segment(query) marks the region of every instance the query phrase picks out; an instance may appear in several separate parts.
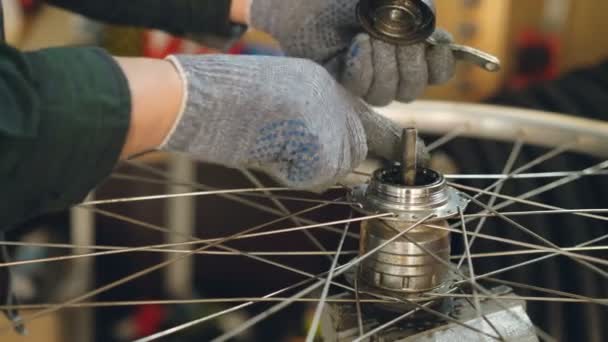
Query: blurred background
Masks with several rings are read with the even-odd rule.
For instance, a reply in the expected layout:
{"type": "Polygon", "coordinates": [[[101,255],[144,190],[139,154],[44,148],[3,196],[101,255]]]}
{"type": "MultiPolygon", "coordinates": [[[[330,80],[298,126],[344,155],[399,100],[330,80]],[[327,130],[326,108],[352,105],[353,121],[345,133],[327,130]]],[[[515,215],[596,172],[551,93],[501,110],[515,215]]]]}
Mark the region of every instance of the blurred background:
{"type": "MultiPolygon", "coordinates": [[[[604,16],[608,11],[608,1],[602,0],[436,0],[440,26],[453,33],[457,42],[475,47],[497,55],[506,67],[498,74],[489,74],[461,63],[456,78],[445,86],[431,88],[424,97],[442,100],[509,104],[604,119],[605,97],[598,89],[608,89],[607,69],[601,65],[608,56],[608,23],[604,16]]],[[[3,0],[8,42],[26,51],[52,46],[88,44],[102,45],[117,55],[163,57],[171,53],[213,53],[217,51],[158,31],[104,25],[48,6],[37,0],[3,0]]],[[[300,279],[292,275],[240,259],[220,259],[205,256],[179,265],[166,272],[158,272],[96,297],[98,301],[232,296],[255,295],[273,287],[280,277],[283,283],[300,279]],[[243,292],[244,281],[249,294],[243,292]]],[[[223,308],[219,306],[164,306],[143,305],[89,310],[70,310],[38,320],[28,326],[30,333],[29,337],[1,336],[1,341],[127,341],[223,308]]],[[[102,257],[92,259],[15,268],[15,288],[23,303],[58,302],[165,260],[157,253],[102,257]]],[[[183,229],[202,237],[225,236],[270,218],[253,209],[233,204],[223,199],[200,199],[193,202],[172,201],[116,206],[107,210],[145,221],[183,229]],[[175,217],[168,208],[185,208],[190,205],[197,209],[175,217]]],[[[118,220],[101,215],[95,216],[75,210],[69,213],[61,213],[29,223],[8,240],[38,243],[72,243],[82,246],[92,245],[137,246],[163,243],[167,238],[161,233],[135,229],[118,220]],[[86,231],[74,227],[96,227],[86,231]]],[[[160,168],[179,179],[193,179],[214,187],[228,188],[252,186],[250,182],[237,172],[211,166],[195,166],[175,157],[153,155],[137,162],[160,168]]],[[[129,177],[147,174],[139,167],[125,164],[95,195],[104,198],[190,191],[196,188],[129,181],[129,177]]],[[[270,321],[244,340],[297,341],[307,324],[307,307],[297,306],[270,321]]],[[[273,40],[263,33],[252,31],[230,49],[229,54],[281,54],[273,40]]],[[[185,335],[176,336],[175,341],[202,341],[252,313],[243,312],[185,335]]],[[[65,254],[65,250],[24,247],[15,247],[11,250],[17,261],[65,254]]],[[[260,249],[280,242],[282,250],[302,249],[301,239],[274,241],[266,239],[251,241],[242,248],[260,249]]],[[[484,163],[484,167],[493,168],[491,158],[483,159],[505,147],[497,145],[475,153],[478,161],[467,160],[470,156],[461,156],[469,166],[484,163]]],[[[304,259],[290,261],[311,272],[324,267],[327,260],[311,265],[304,259]]],[[[585,161],[571,157],[562,161],[562,169],[568,165],[579,169],[585,161]]],[[[345,217],[334,211],[315,214],[319,217],[345,217]]],[[[454,160],[455,169],[465,172],[467,168],[454,160]]],[[[84,247],[73,253],[86,253],[92,250],[84,247]]],[[[447,156],[458,155],[458,151],[446,151],[447,156]]],[[[459,151],[468,150],[463,141],[459,151]]],[[[564,335],[564,341],[576,335],[564,335]]]]}

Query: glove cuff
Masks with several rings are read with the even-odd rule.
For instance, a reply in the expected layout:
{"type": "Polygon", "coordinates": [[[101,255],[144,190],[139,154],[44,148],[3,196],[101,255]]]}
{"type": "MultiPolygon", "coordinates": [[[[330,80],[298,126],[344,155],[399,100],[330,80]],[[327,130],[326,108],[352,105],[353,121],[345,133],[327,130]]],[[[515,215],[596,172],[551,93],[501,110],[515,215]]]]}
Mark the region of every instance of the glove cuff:
{"type": "Polygon", "coordinates": [[[174,55],[170,55],[164,59],[172,63],[182,81],[183,93],[182,102],[177,116],[173,126],[159,147],[159,149],[166,149],[170,139],[174,134],[185,113],[188,100],[189,96],[189,82],[184,69],[178,59],[174,55]]]}

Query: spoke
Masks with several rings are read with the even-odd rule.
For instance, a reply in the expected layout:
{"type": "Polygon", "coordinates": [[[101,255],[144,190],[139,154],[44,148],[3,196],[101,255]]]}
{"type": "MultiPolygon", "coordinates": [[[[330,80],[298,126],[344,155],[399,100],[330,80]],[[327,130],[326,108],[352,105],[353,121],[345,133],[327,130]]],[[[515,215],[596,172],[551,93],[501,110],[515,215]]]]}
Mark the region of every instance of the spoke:
{"type": "Polygon", "coordinates": [[[508,174],[506,178],[498,180],[490,186],[485,189],[487,190],[491,190],[495,188],[509,180],[516,175],[520,174],[536,166],[541,164],[562,154],[569,150],[578,144],[578,141],[566,143],[536,158],[517,169],[510,174],[508,174]]]}
{"type": "Polygon", "coordinates": [[[532,290],[538,292],[546,293],[562,297],[566,297],[572,299],[576,299],[581,300],[587,303],[591,303],[600,305],[604,306],[608,306],[608,300],[606,299],[593,298],[576,294],[561,291],[540,287],[530,285],[516,282],[493,278],[487,278],[483,280],[485,281],[492,282],[512,287],[516,287],[524,289],[532,290]]]}
{"type": "MultiPolygon", "coordinates": [[[[347,234],[350,228],[350,223],[346,223],[344,230],[344,234],[342,236],[338,246],[337,251],[338,252],[334,258],[322,292],[321,298],[317,306],[312,323],[307,336],[306,342],[314,342],[314,339],[317,333],[321,317],[326,301],[332,281],[334,277],[334,273],[337,266],[340,255],[346,240],[347,234]]],[[[351,210],[350,217],[351,219],[353,214],[351,210]]]]}
{"type": "Polygon", "coordinates": [[[362,302],[360,297],[359,282],[360,267],[357,267],[355,276],[354,280],[355,292],[355,301],[357,316],[357,320],[359,331],[359,335],[361,336],[365,334],[363,320],[362,308],[361,304],[362,302]]]}
{"type": "MultiPolygon", "coordinates": [[[[510,176],[506,174],[452,174],[444,175],[445,178],[451,180],[482,180],[486,179],[490,180],[513,179],[531,179],[554,178],[561,178],[571,176],[576,174],[581,171],[562,171],[560,172],[554,172],[532,173],[524,173],[510,176]]],[[[585,176],[601,176],[608,175],[608,171],[601,171],[594,174],[585,176]]]]}
{"type": "MultiPolygon", "coordinates": [[[[587,304],[588,302],[582,299],[567,298],[557,297],[544,297],[522,296],[500,296],[499,299],[510,300],[523,300],[527,301],[548,302],[575,303],[582,303],[587,304]]],[[[425,295],[428,299],[441,298],[471,298],[474,296],[467,294],[450,294],[430,293],[425,295]]],[[[496,298],[496,296],[490,295],[478,295],[482,299],[490,299],[492,300],[496,298]]],[[[603,303],[603,305],[608,305],[608,299],[595,299],[599,303],[603,303]]]]}
{"type": "MultiPolygon", "coordinates": [[[[94,290],[74,298],[56,306],[35,313],[23,319],[23,323],[25,323],[32,320],[60,310],[66,306],[83,301],[112,289],[148,274],[166,267],[172,264],[182,260],[190,256],[213,247],[224,248],[228,249],[232,251],[238,251],[221,245],[223,243],[229,241],[235,236],[241,235],[243,233],[239,233],[221,240],[208,244],[193,251],[188,252],[184,254],[167,260],[154,266],[149,267],[98,288],[94,290]]],[[[122,219],[151,229],[168,231],[167,229],[128,218],[123,216],[122,219]]],[[[256,229],[260,229],[260,227],[254,227],[254,228],[244,231],[245,232],[253,231],[256,229]]],[[[99,210],[94,208],[90,208],[91,210],[95,210],[99,212],[99,210]]],[[[252,257],[258,259],[262,259],[259,257],[252,257]]],[[[3,329],[7,329],[6,325],[3,329]]],[[[113,215],[117,216],[121,215],[113,215]]]]}
{"type": "Polygon", "coordinates": [[[239,189],[219,190],[209,191],[189,192],[174,194],[159,195],[132,197],[90,201],[81,203],[80,206],[94,206],[99,205],[136,202],[187,197],[197,197],[232,194],[239,194],[244,196],[248,196],[266,198],[273,200],[281,199],[295,201],[313,203],[322,203],[336,205],[345,205],[352,206],[358,203],[342,201],[334,201],[314,199],[309,199],[297,197],[281,196],[275,196],[268,194],[272,191],[276,192],[283,191],[293,191],[293,189],[274,187],[276,188],[251,188],[239,189]],[[253,194],[257,192],[263,192],[267,195],[253,194]]]}
{"type": "MultiPolygon", "coordinates": [[[[525,204],[546,209],[561,211],[568,210],[560,207],[545,204],[527,199],[500,194],[469,186],[461,185],[462,184],[449,183],[449,185],[459,189],[476,193],[480,195],[494,195],[499,198],[508,200],[492,208],[496,214],[492,214],[490,211],[486,210],[474,215],[474,218],[482,217],[488,215],[498,216],[499,212],[497,211],[507,206],[516,203],[525,204]],[[506,203],[509,205],[502,205],[506,203]]],[[[608,221],[608,217],[582,212],[576,212],[576,209],[572,214],[579,216],[591,218],[603,221],[608,221]]],[[[467,222],[471,221],[472,219],[468,217],[467,222]]]]}
{"type": "Polygon", "coordinates": [[[191,192],[176,194],[171,194],[147,196],[132,197],[103,200],[90,201],[81,203],[80,206],[92,206],[106,204],[110,204],[134,202],[143,201],[163,199],[167,199],[185,197],[206,196],[226,194],[240,194],[250,192],[277,191],[290,191],[286,188],[276,188],[266,188],[262,189],[252,188],[235,189],[223,190],[215,190],[207,191],[191,192]]]}
{"type": "MultiPolygon", "coordinates": [[[[138,340],[135,342],[146,342],[153,341],[160,338],[168,336],[175,333],[189,328],[229,313],[241,310],[258,302],[259,301],[249,301],[249,302],[230,308],[224,310],[220,312],[197,319],[157,333],[138,340]]],[[[299,274],[306,275],[310,278],[275,292],[269,294],[261,298],[266,299],[270,299],[278,295],[297,288],[315,280],[325,281],[323,277],[327,272],[317,275],[309,274],[309,273],[293,269],[286,266],[282,266],[285,268],[293,271],[299,274]]],[[[353,290],[346,286],[335,282],[334,285],[340,286],[346,289],[353,290]]],[[[292,299],[292,297],[276,300],[279,302],[292,299]]],[[[388,300],[388,302],[399,302],[398,298],[392,300],[388,300]]],[[[306,299],[299,298],[293,301],[306,301],[306,299]]],[[[385,303],[387,300],[378,299],[385,303]]],[[[278,267],[281,264],[275,263],[278,267]]]]}
{"type": "Polygon", "coordinates": [[[427,146],[427,149],[429,153],[450,142],[457,138],[467,131],[470,128],[468,124],[465,124],[465,125],[450,132],[443,136],[427,146]]]}
{"type": "MultiPolygon", "coordinates": [[[[529,265],[552,258],[561,254],[558,252],[556,252],[551,254],[534,259],[514,265],[480,275],[477,275],[477,280],[479,280],[491,277],[509,271],[529,265]]],[[[601,242],[608,239],[608,233],[606,235],[599,237],[582,244],[577,245],[576,248],[581,248],[593,245],[593,244],[601,242]]],[[[468,282],[464,280],[458,282],[453,285],[457,286],[468,282]]]]}
{"type": "MultiPolygon", "coordinates": [[[[339,220],[326,223],[322,223],[305,226],[273,230],[274,231],[256,233],[244,234],[237,237],[232,240],[239,240],[259,237],[266,236],[270,236],[289,233],[320,228],[322,228],[327,225],[338,225],[347,223],[352,222],[361,222],[369,220],[395,216],[391,213],[383,213],[385,214],[380,214],[356,218],[345,220],[339,220]]],[[[216,241],[219,239],[212,239],[208,240],[203,240],[208,242],[212,241],[216,241]]]]}
{"type": "MultiPolygon", "coordinates": [[[[580,179],[586,175],[591,175],[596,173],[600,171],[604,171],[608,166],[608,160],[583,170],[578,173],[563,178],[534,190],[528,192],[522,195],[518,196],[523,199],[527,199],[541,194],[554,189],[570,183],[580,179]]],[[[501,209],[508,205],[500,203],[503,207],[496,209],[501,209]]],[[[509,205],[513,203],[507,204],[509,205]]]]}
{"type": "MultiPolygon", "coordinates": [[[[227,194],[220,194],[218,196],[235,202],[279,217],[285,216],[282,212],[278,210],[247,199],[241,198],[241,195],[227,194]]],[[[126,164],[156,175],[161,177],[170,178],[171,176],[166,172],[153,167],[136,161],[131,160],[122,162],[126,164]]],[[[207,191],[212,191],[221,190],[200,183],[171,180],[173,182],[191,187],[198,190],[207,191]]],[[[307,224],[319,223],[299,216],[295,216],[303,222],[307,224]]],[[[334,232],[341,235],[341,230],[328,227],[325,230],[334,232]]],[[[359,238],[355,234],[354,238],[359,238]]],[[[352,234],[348,236],[353,236],[352,234]]]]}
{"type": "MultiPolygon", "coordinates": [[[[149,305],[184,305],[195,304],[242,303],[246,302],[259,303],[264,303],[281,302],[289,299],[289,297],[239,297],[237,298],[217,298],[201,299],[179,300],[151,300],[129,301],[88,302],[77,303],[66,306],[66,309],[91,308],[118,307],[123,307],[149,305]]],[[[23,310],[34,310],[47,308],[61,304],[59,303],[41,303],[39,304],[0,305],[0,310],[10,309],[23,310]]],[[[326,298],[326,303],[347,304],[351,304],[355,303],[355,299],[326,298]]],[[[363,299],[362,303],[372,304],[389,303],[395,303],[395,301],[380,299],[363,299]]],[[[300,298],[295,302],[308,303],[318,303],[321,298],[300,298]]]]}
{"type": "MultiPolygon", "coordinates": [[[[515,203],[520,202],[549,191],[562,186],[573,182],[587,175],[591,175],[604,170],[608,167],[608,160],[588,168],[569,176],[543,186],[501,203],[492,208],[496,211],[503,209],[515,203]]],[[[450,183],[452,186],[460,188],[467,188],[466,186],[450,183]]],[[[477,197],[487,192],[487,190],[478,191],[477,197]]],[[[549,209],[562,209],[555,207],[549,206],[549,209]]],[[[586,217],[589,214],[579,214],[586,217]]],[[[502,195],[497,194],[498,198],[502,195]]]]}
{"type": "MultiPolygon", "coordinates": [[[[161,336],[166,336],[182,329],[185,329],[195,324],[202,323],[213,318],[218,317],[223,314],[241,309],[244,304],[234,308],[222,311],[221,313],[199,319],[194,322],[190,322],[168,330],[155,335],[155,338],[147,338],[141,341],[150,341],[161,336]]],[[[242,255],[250,258],[294,272],[316,279],[323,283],[327,280],[323,279],[309,273],[275,262],[261,258],[241,253],[242,255]]],[[[143,227],[160,231],[169,231],[165,228],[159,227],[128,218],[122,217],[122,219],[126,219],[135,224],[143,227]]],[[[339,283],[332,282],[336,285],[351,291],[354,291],[354,289],[339,283]]],[[[217,244],[215,247],[237,252],[237,250],[217,244]]],[[[401,300],[390,298],[391,299],[398,302],[401,300]]],[[[373,296],[378,297],[378,294],[373,296]]],[[[344,273],[346,270],[340,272],[344,273]]],[[[236,238],[234,236],[230,238],[236,238]]],[[[349,221],[353,222],[354,220],[349,221]]],[[[247,305],[254,304],[252,303],[247,305]]]]}
{"type": "MultiPolygon", "coordinates": [[[[195,240],[187,243],[207,244],[210,247],[214,247],[242,256],[246,257],[271,265],[299,274],[308,277],[315,277],[313,274],[299,270],[289,266],[273,261],[253,255],[247,253],[221,244],[222,242],[236,240],[241,234],[263,228],[263,227],[272,223],[271,222],[257,226],[242,232],[223,239],[224,240],[213,240],[214,244],[208,244],[208,242],[204,240],[195,240]]],[[[171,232],[169,229],[147,223],[111,213],[105,213],[99,209],[95,209],[98,213],[119,219],[125,220],[136,225],[144,228],[167,233],[171,232]]],[[[350,287],[345,286],[339,283],[334,283],[334,285],[343,287],[351,291],[355,291],[350,287]]],[[[186,251],[186,254],[189,254],[199,252],[200,249],[192,252],[186,251]]],[[[186,236],[179,234],[184,237],[191,239],[197,239],[194,237],[186,236]]],[[[354,220],[351,221],[345,220],[342,223],[354,222],[354,220]]],[[[365,217],[360,219],[365,220],[365,217]]]]}
{"type": "MultiPolygon", "coordinates": [[[[87,246],[68,244],[38,243],[15,242],[9,241],[0,241],[0,245],[38,247],[71,249],[78,248],[102,250],[120,251],[120,253],[129,252],[146,252],[169,253],[188,253],[188,251],[168,248],[173,247],[194,246],[210,242],[207,240],[196,240],[191,242],[134,247],[122,246],[98,246],[100,245],[87,246]]],[[[478,258],[527,254],[555,253],[555,250],[536,245],[498,237],[482,234],[469,233],[469,235],[474,235],[482,239],[494,241],[516,246],[530,248],[527,250],[490,253],[484,253],[472,254],[472,258],[478,258]]],[[[245,254],[265,256],[285,256],[294,255],[298,256],[303,255],[313,256],[324,255],[333,255],[335,252],[307,251],[264,252],[244,251],[233,252],[227,251],[203,251],[196,253],[203,255],[224,255],[241,256],[245,254]]],[[[607,245],[597,247],[579,247],[561,248],[569,252],[592,251],[602,251],[608,249],[607,245]]],[[[434,228],[462,234],[460,230],[438,226],[431,226],[434,228]]],[[[100,214],[119,219],[118,215],[105,212],[98,211],[100,214]]],[[[348,251],[341,254],[346,255],[351,255],[358,254],[358,251],[348,251]]],[[[455,259],[463,257],[462,256],[451,256],[455,259]]],[[[25,265],[31,261],[24,261],[25,265]]],[[[140,225],[141,223],[135,222],[134,224],[140,225]]],[[[172,233],[170,230],[165,233],[172,233]]],[[[14,264],[19,265],[20,261],[14,264]]],[[[6,266],[12,266],[12,263],[6,266]]],[[[594,262],[597,260],[590,260],[594,262]]]]}
{"type": "MultiPolygon", "coordinates": [[[[569,256],[573,255],[577,258],[602,265],[608,266],[608,261],[604,259],[578,254],[568,252],[564,249],[557,249],[514,240],[483,234],[477,234],[469,232],[468,235],[474,235],[480,238],[504,243],[516,246],[522,247],[529,248],[540,251],[549,253],[553,253],[557,255],[569,256]]],[[[443,230],[455,233],[462,234],[461,230],[431,224],[427,224],[427,226],[436,229],[443,230]]],[[[577,248],[581,246],[577,246],[577,248]]]]}
{"type": "MultiPolygon", "coordinates": [[[[245,331],[253,326],[293,303],[293,299],[301,298],[307,295],[323,285],[326,281],[322,280],[312,285],[293,296],[291,300],[280,303],[255,316],[231,331],[224,334],[212,341],[217,342],[226,341],[245,331]]],[[[350,269],[379,251],[422,224],[434,216],[430,215],[415,223],[407,229],[381,244],[377,247],[364,254],[335,269],[335,277],[342,275],[350,269]]]]}
{"type": "MultiPolygon", "coordinates": [[[[258,194],[254,192],[247,192],[239,193],[240,196],[249,197],[254,197],[270,199],[285,200],[309,203],[327,203],[331,202],[317,199],[312,199],[299,197],[274,195],[270,194],[269,191],[264,191],[266,194],[258,194]]],[[[186,186],[192,187],[192,183],[184,182],[173,182],[141,177],[114,173],[110,177],[115,179],[134,180],[147,183],[163,185],[186,186]]],[[[357,203],[347,202],[344,201],[340,202],[333,202],[335,205],[358,205],[357,203]]],[[[184,193],[183,196],[191,196],[191,193],[184,193]]],[[[338,189],[341,187],[332,187],[329,189],[338,189]]],[[[281,191],[288,191],[286,188],[281,191]]],[[[241,170],[249,173],[249,171],[241,170]]],[[[216,194],[219,195],[226,195],[224,194],[216,194]]],[[[215,191],[221,190],[219,189],[215,191]]]]}
{"type": "Polygon", "coordinates": [[[473,201],[486,210],[495,214],[500,218],[512,226],[523,232],[528,235],[540,241],[557,250],[565,255],[569,257],[574,261],[590,269],[603,276],[604,278],[608,278],[608,272],[605,271],[583,260],[581,256],[574,253],[570,253],[566,251],[564,251],[558,246],[552,242],[520,224],[507,217],[504,216],[497,212],[493,209],[485,205],[478,200],[467,194],[463,194],[467,197],[473,201]]]}
{"type": "MultiPolygon", "coordinates": [[[[238,311],[256,303],[256,301],[250,301],[221,311],[195,320],[190,321],[174,327],[167,329],[137,340],[133,342],[148,342],[157,340],[161,338],[169,336],[178,332],[195,326],[229,313],[238,311]]],[[[277,295],[284,293],[308,283],[311,280],[305,280],[293,285],[274,292],[267,295],[261,298],[269,299],[277,295]]]]}
{"type": "MultiPolygon", "coordinates": [[[[466,223],[461,209],[459,209],[459,214],[462,224],[461,228],[462,230],[465,249],[466,260],[468,261],[469,273],[472,286],[473,284],[474,306],[475,310],[478,318],[482,316],[481,311],[481,304],[478,295],[477,287],[477,283],[475,279],[474,267],[472,262],[470,246],[467,232],[466,223]]],[[[458,265],[457,267],[459,268],[462,266],[458,265]]]]}
{"type": "MultiPolygon", "coordinates": [[[[476,289],[485,295],[485,297],[480,296],[481,299],[486,297],[492,300],[500,307],[507,312],[514,318],[521,321],[521,317],[512,312],[496,295],[494,295],[488,290],[481,286],[477,283],[463,275],[458,268],[454,265],[438,256],[427,248],[416,241],[407,235],[403,235],[403,237],[430,256],[438,262],[442,264],[456,274],[465,279],[461,282],[469,283],[476,289]]],[[[536,326],[533,327],[537,332],[540,335],[544,338],[549,341],[554,341],[554,339],[540,328],[536,326]]]]}
{"type": "MultiPolygon", "coordinates": [[[[565,256],[564,252],[569,252],[583,250],[581,246],[580,248],[566,249],[560,249],[561,253],[553,253],[555,250],[549,249],[539,250],[529,252],[531,253],[552,253],[555,255],[561,254],[565,256]]],[[[215,252],[211,251],[202,251],[201,254],[214,253],[221,253],[227,255],[242,255],[242,253],[236,252],[225,252],[219,251],[215,252]]],[[[335,255],[334,261],[343,253],[340,253],[316,252],[318,253],[314,255],[329,255],[327,256],[335,255]]],[[[477,214],[477,217],[486,217],[495,216],[500,217],[501,214],[497,212],[498,213],[492,214],[487,214],[486,216],[482,216],[482,214],[477,214]]],[[[331,276],[326,279],[319,281],[328,286],[331,282],[332,277],[331,276]]],[[[470,260],[475,255],[471,255],[470,248],[468,248],[468,253],[464,255],[470,260]]],[[[319,299],[311,299],[307,298],[305,299],[299,298],[292,301],[294,302],[298,301],[315,300],[319,299]]],[[[324,298],[326,302],[332,302],[332,299],[328,298],[326,294],[320,298],[324,298]]],[[[288,298],[276,298],[272,299],[267,300],[269,301],[276,301],[285,300],[288,298]]],[[[505,178],[499,178],[505,180],[509,179],[516,178],[516,176],[512,177],[505,176],[505,178]]],[[[600,209],[591,209],[591,211],[585,213],[598,212],[600,209]]],[[[466,219],[475,217],[475,215],[466,215],[466,219]]],[[[466,229],[463,234],[466,241],[468,241],[466,233],[466,229]]],[[[568,175],[569,177],[581,173],[579,172],[577,173],[573,173],[568,175]]],[[[252,235],[246,237],[264,236],[266,235],[252,235]]],[[[361,301],[355,299],[357,303],[366,302],[365,300],[361,301]]],[[[551,213],[558,213],[559,210],[552,210],[551,213]]],[[[270,254],[260,254],[266,252],[259,252],[259,255],[272,255],[270,254]]],[[[340,270],[340,268],[335,268],[335,264],[332,268],[334,270],[340,270]]],[[[263,197],[269,198],[273,198],[278,199],[278,197],[273,197],[265,196],[263,197]]],[[[470,279],[476,279],[473,273],[470,279]]],[[[560,212],[565,214],[565,209],[560,212]]],[[[506,213],[501,216],[508,216],[506,213]]],[[[579,213],[583,212],[580,209],[578,212],[579,213]]],[[[245,252],[243,253],[252,254],[249,252],[245,252]]],[[[308,232],[308,230],[303,230],[304,232],[308,232]]],[[[474,239],[474,237],[479,235],[472,235],[474,239]]],[[[255,301],[253,299],[249,298],[251,301],[255,301]]],[[[517,212],[512,215],[516,216],[517,212]]],[[[310,229],[317,227],[307,228],[310,229]]],[[[345,201],[343,204],[347,204],[345,201]]],[[[464,216],[461,218],[464,220],[464,216]]],[[[272,253],[271,251],[266,253],[272,253]]],[[[182,252],[187,252],[186,250],[182,252]]],[[[189,253],[196,252],[193,251],[189,253]]],[[[348,203],[349,205],[352,203],[348,203]]],[[[244,239],[246,235],[243,237],[244,239]]],[[[289,298],[290,300],[293,298],[289,298]]],[[[326,203],[328,202],[323,202],[326,203]]],[[[520,214],[523,215],[525,214],[520,214]]],[[[532,214],[527,214],[530,215],[532,214]]],[[[309,254],[312,255],[314,254],[309,254]]]]}
{"type": "MultiPolygon", "coordinates": [[[[93,247],[93,249],[106,249],[107,251],[43,258],[0,263],[0,268],[5,267],[11,267],[53,262],[67,261],[76,259],[96,257],[120,254],[142,252],[148,253],[179,254],[185,254],[192,251],[180,249],[167,249],[170,247],[203,244],[198,241],[193,241],[190,243],[180,243],[155,245],[136,247],[107,247],[103,248],[93,247]]],[[[252,251],[235,252],[225,251],[203,251],[194,254],[201,255],[241,256],[244,253],[254,256],[308,256],[312,257],[327,256],[332,257],[336,255],[336,252],[328,251],[278,251],[274,252],[252,251]]],[[[353,250],[349,251],[343,251],[338,255],[342,256],[357,255],[358,251],[353,250]]],[[[8,245],[1,242],[0,245],[8,245]]],[[[23,246],[28,244],[19,244],[23,246]]]]}
{"type": "MultiPolygon", "coordinates": [[[[303,233],[315,247],[321,251],[327,251],[325,248],[316,237],[312,235],[313,234],[306,229],[303,233]]],[[[241,173],[252,183],[258,188],[263,188],[263,184],[259,180],[258,178],[249,171],[245,170],[241,170],[241,173]]],[[[271,202],[282,212],[286,215],[292,215],[292,213],[284,206],[282,202],[275,198],[270,198],[271,202]]],[[[295,217],[292,216],[290,219],[291,222],[298,226],[306,225],[295,217]]],[[[269,192],[265,192],[264,191],[265,195],[270,195],[269,192]]],[[[330,261],[331,260],[331,256],[329,256],[330,261]]]]}
{"type": "MultiPolygon", "coordinates": [[[[123,307],[147,305],[176,305],[199,304],[236,303],[248,302],[257,303],[264,303],[281,302],[291,299],[291,297],[243,297],[241,298],[218,298],[202,299],[180,300],[151,300],[129,301],[91,302],[76,303],[66,306],[65,309],[92,308],[117,307],[123,307]]],[[[597,304],[603,306],[608,306],[608,298],[593,298],[547,289],[532,287],[526,284],[512,282],[508,282],[503,280],[495,280],[496,283],[507,284],[514,287],[531,288],[537,291],[554,292],[562,293],[564,297],[516,296],[500,296],[501,299],[520,299],[532,301],[540,301],[591,304],[597,304]]],[[[41,303],[39,304],[0,305],[1,310],[15,309],[18,310],[31,310],[47,308],[62,304],[60,303],[41,303]]],[[[460,295],[456,294],[426,293],[427,298],[417,299],[421,302],[427,302],[438,297],[472,298],[472,295],[464,294],[460,295]]],[[[350,304],[356,303],[356,299],[327,298],[325,303],[350,304]]],[[[378,304],[395,303],[396,301],[377,299],[361,299],[361,303],[372,304],[378,304]]],[[[322,298],[298,298],[293,302],[310,303],[318,303],[322,298]]],[[[479,295],[483,299],[492,299],[492,296],[479,295]]],[[[303,284],[299,283],[288,288],[292,289],[303,284]]],[[[485,281],[494,281],[494,279],[485,279],[485,281]]]]}
{"type": "MultiPolygon", "coordinates": [[[[257,226],[239,233],[230,238],[233,240],[247,239],[256,237],[283,234],[291,232],[311,229],[324,228],[330,225],[338,225],[346,223],[345,220],[314,224],[306,226],[285,228],[286,229],[279,229],[267,232],[257,233],[250,233],[256,231],[287,219],[291,217],[295,217],[305,212],[309,212],[327,206],[325,205],[319,205],[294,214],[283,217],[257,226]]],[[[96,212],[99,214],[117,219],[129,223],[131,223],[142,226],[142,221],[132,219],[123,215],[116,214],[103,210],[91,207],[83,207],[96,212]]],[[[146,227],[150,229],[157,230],[164,233],[176,235],[182,235],[168,229],[154,225],[149,224],[145,224],[146,227]]],[[[388,213],[378,215],[351,219],[352,222],[358,222],[376,218],[391,216],[393,214],[388,213]]],[[[196,239],[196,237],[188,237],[194,239],[199,243],[212,243],[221,241],[225,238],[219,238],[200,240],[196,239]]]]}
{"type": "MultiPolygon", "coordinates": [[[[533,254],[547,254],[553,252],[550,250],[525,249],[527,250],[520,250],[500,252],[486,253],[479,253],[471,254],[471,258],[475,259],[478,258],[501,257],[510,256],[526,255],[533,254]]],[[[600,251],[608,251],[608,246],[598,246],[596,247],[580,247],[562,248],[563,251],[571,252],[600,251]]],[[[466,258],[466,254],[461,255],[457,255],[451,256],[451,259],[460,259],[464,255],[466,258]]]]}
{"type": "MultiPolygon", "coordinates": [[[[503,169],[503,174],[510,175],[513,168],[515,164],[521,153],[523,145],[523,140],[520,139],[515,143],[511,152],[503,169]]],[[[484,217],[480,219],[474,232],[477,233],[481,232],[487,220],[488,219],[484,217]]],[[[498,196],[492,196],[488,202],[487,206],[491,208],[495,205],[498,196]]],[[[494,192],[498,194],[501,192],[505,183],[497,183],[494,192]]],[[[476,238],[473,236],[469,244],[473,246],[476,238]]],[[[458,267],[460,268],[464,261],[463,257],[458,263],[458,267]]],[[[464,217],[461,221],[462,224],[466,224],[465,223],[464,217]]],[[[506,178],[504,181],[508,180],[510,178],[506,178]]]]}
{"type": "MultiPolygon", "coordinates": [[[[542,210],[530,211],[508,212],[500,212],[500,214],[507,217],[518,216],[545,215],[571,214],[578,214],[585,213],[589,214],[594,213],[608,213],[608,209],[557,209],[553,210],[542,210]]],[[[481,214],[473,214],[463,215],[468,219],[478,218],[485,217],[497,217],[497,215],[492,213],[484,213],[486,214],[479,213],[481,214]]],[[[608,221],[608,216],[604,218],[608,221]]]]}

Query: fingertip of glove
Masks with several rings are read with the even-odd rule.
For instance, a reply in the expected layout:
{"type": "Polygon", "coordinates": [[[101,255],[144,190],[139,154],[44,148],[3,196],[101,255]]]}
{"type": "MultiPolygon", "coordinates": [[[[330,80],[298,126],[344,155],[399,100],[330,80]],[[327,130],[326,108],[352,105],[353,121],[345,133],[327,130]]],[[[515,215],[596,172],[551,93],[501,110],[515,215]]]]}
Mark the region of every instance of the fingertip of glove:
{"type": "Polygon", "coordinates": [[[372,106],[377,107],[385,107],[392,103],[394,96],[387,92],[385,93],[380,93],[375,95],[367,96],[365,97],[365,101],[372,106]]]}
{"type": "Polygon", "coordinates": [[[437,29],[432,37],[439,44],[430,46],[427,51],[427,59],[429,66],[429,85],[435,85],[444,84],[454,77],[456,69],[456,63],[455,58],[451,49],[447,44],[451,44],[454,40],[452,34],[445,30],[441,29],[437,29]]]}
{"type": "Polygon", "coordinates": [[[360,34],[354,38],[354,39],[346,54],[345,63],[341,78],[342,85],[352,93],[358,97],[361,97],[365,95],[370,87],[373,79],[373,71],[371,61],[371,53],[372,49],[369,36],[366,34],[360,34]]]}
{"type": "Polygon", "coordinates": [[[371,52],[371,46],[370,37],[366,34],[358,34],[353,40],[347,52],[346,57],[347,62],[354,62],[370,54],[371,52]]]}

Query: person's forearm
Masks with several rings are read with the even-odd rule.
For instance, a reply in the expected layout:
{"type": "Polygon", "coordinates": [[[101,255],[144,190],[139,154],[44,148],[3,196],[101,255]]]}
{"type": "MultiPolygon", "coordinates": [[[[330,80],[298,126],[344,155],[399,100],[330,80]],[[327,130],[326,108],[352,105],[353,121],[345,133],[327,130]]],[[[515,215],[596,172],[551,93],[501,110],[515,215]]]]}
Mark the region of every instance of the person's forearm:
{"type": "Polygon", "coordinates": [[[180,111],[183,97],[185,96],[183,83],[173,65],[169,61],[144,58],[116,58],[128,81],[131,94],[131,123],[127,137],[121,156],[124,159],[136,154],[152,150],[159,147],[173,126],[177,116],[180,111]]]}
{"type": "Polygon", "coordinates": [[[251,15],[250,13],[252,0],[232,0],[231,8],[230,13],[230,17],[233,22],[241,24],[249,25],[251,21],[251,15]]]}

